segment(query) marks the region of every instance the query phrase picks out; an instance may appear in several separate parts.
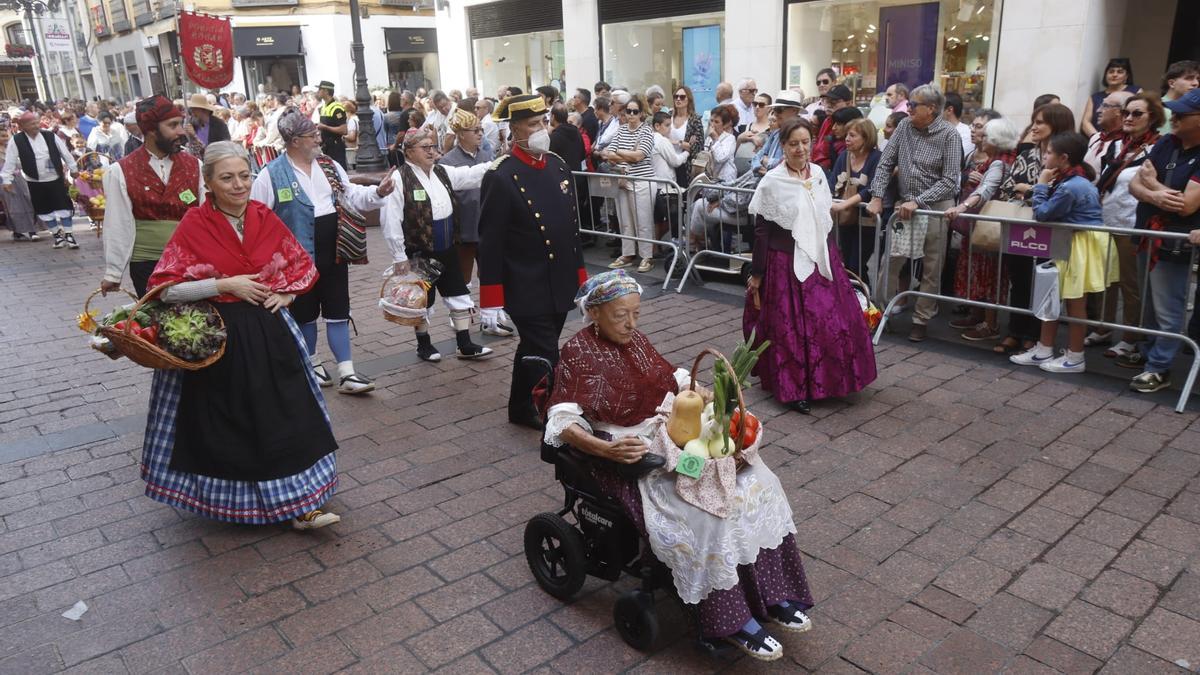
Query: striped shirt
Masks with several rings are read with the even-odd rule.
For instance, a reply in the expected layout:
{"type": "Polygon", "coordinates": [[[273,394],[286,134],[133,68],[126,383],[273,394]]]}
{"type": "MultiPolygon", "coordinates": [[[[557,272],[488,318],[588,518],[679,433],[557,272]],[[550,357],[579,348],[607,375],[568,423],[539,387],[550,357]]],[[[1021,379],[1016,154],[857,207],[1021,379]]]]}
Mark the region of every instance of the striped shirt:
{"type": "Polygon", "coordinates": [[[921,208],[928,208],[934,203],[955,198],[958,194],[963,154],[962,141],[955,127],[939,117],[924,130],[914,128],[910,117],[902,120],[882,153],[871,187],[872,196],[884,198],[894,169],[898,168],[898,184],[901,201],[915,201],[921,208]]]}
{"type": "Polygon", "coordinates": [[[654,132],[651,125],[643,123],[635,130],[631,131],[627,125],[621,125],[608,149],[615,151],[642,151],[645,156],[640,162],[623,162],[618,165],[624,167],[628,175],[637,177],[654,178],[655,174],[651,158],[654,151],[654,132]]]}

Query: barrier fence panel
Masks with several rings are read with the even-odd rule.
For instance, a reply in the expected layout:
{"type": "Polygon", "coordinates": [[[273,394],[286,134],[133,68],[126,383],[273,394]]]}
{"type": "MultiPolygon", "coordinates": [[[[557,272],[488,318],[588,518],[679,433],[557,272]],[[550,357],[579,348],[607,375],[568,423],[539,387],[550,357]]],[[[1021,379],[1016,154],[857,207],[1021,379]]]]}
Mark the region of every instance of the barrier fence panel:
{"type": "MultiPolygon", "coordinates": [[[[1170,252],[1189,237],[1187,233],[1139,230],[1095,225],[1040,222],[1032,219],[963,213],[952,226],[941,228],[946,216],[939,211],[917,210],[907,223],[892,215],[883,238],[891,241],[887,251],[881,251],[881,299],[887,303],[873,340],[877,345],[900,299],[929,300],[935,308],[916,306],[913,313],[936,315],[936,302],[943,301],[985,310],[984,324],[999,328],[997,311],[1009,312],[1011,334],[1015,317],[1030,317],[1020,321],[1021,330],[1027,331],[1038,322],[1036,308],[1044,305],[1048,311],[1061,304],[1056,281],[1052,293],[1041,293],[1042,298],[1032,297],[1036,291],[1048,291],[1048,284],[1037,284],[1039,262],[1070,259],[1077,233],[1094,232],[1111,234],[1100,247],[1105,260],[1115,262],[1116,279],[1104,273],[1104,290],[1095,294],[1101,316],[1094,319],[1068,316],[1060,305],[1057,310],[1057,321],[1094,328],[1177,340],[1193,349],[1193,358],[1175,410],[1183,413],[1200,368],[1200,347],[1186,332],[1187,307],[1195,295],[1197,251],[1191,248],[1186,254],[1188,279],[1179,333],[1146,326],[1148,318],[1157,327],[1157,317],[1149,316],[1151,267],[1146,253],[1136,252],[1133,237],[1162,240],[1161,251],[1170,252]],[[946,232],[946,241],[933,247],[945,251],[956,230],[962,238],[954,273],[960,287],[952,296],[941,287],[949,255],[936,273],[923,268],[920,281],[914,277],[922,262],[930,219],[938,221],[934,226],[936,232],[946,232]],[[1108,299],[1114,285],[1120,287],[1124,323],[1115,322],[1116,298],[1108,299]],[[898,288],[899,275],[906,259],[911,272],[907,290],[898,288]],[[897,283],[897,292],[888,298],[888,288],[897,283]],[[1133,309],[1138,316],[1127,316],[1133,309]]],[[[1057,268],[1043,267],[1043,279],[1059,279],[1057,268]]],[[[1095,247],[1098,241],[1083,239],[1078,245],[1095,247]]]]}
{"type": "MultiPolygon", "coordinates": [[[[574,171],[579,202],[580,233],[600,237],[606,237],[631,242],[637,259],[650,258],[656,245],[670,249],[670,262],[665,271],[663,290],[667,289],[681,256],[686,262],[687,253],[674,237],[673,230],[679,224],[670,222],[676,212],[670,203],[683,192],[675,182],[663,179],[629,176],[621,174],[574,171]],[[667,231],[660,235],[656,229],[665,222],[667,231]],[[667,204],[662,208],[656,208],[660,203],[667,204]]],[[[636,260],[630,267],[637,266],[636,260]]]]}
{"type": "MultiPolygon", "coordinates": [[[[754,242],[754,219],[747,210],[755,189],[728,185],[692,182],[680,207],[680,220],[687,228],[687,266],[676,290],[682,292],[687,282],[694,276],[699,280],[699,270],[741,276],[743,265],[750,264],[754,242]],[[702,263],[706,258],[728,261],[725,267],[702,263]]],[[[834,229],[845,266],[873,288],[878,288],[873,282],[876,256],[882,237],[886,242],[886,233],[879,226],[881,219],[866,212],[865,205],[859,205],[857,219],[852,219],[843,214],[835,217],[834,229]]]]}

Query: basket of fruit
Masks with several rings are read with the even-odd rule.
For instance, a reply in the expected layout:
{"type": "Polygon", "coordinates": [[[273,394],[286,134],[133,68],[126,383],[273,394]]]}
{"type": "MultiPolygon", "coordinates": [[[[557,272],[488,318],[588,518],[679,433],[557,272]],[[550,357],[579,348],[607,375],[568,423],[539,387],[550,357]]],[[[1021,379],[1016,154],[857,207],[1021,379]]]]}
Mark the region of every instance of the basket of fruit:
{"type": "Polygon", "coordinates": [[[88,307],[98,290],[89,296],[78,322],[81,329],[93,333],[92,347],[114,358],[123,356],[144,367],[160,369],[199,370],[218,361],[225,352],[226,332],[222,317],[210,302],[164,303],[157,300],[161,293],[175,283],[159,285],[132,304],[119,307],[97,321],[97,313],[88,307]]]}
{"type": "Polygon", "coordinates": [[[746,409],[743,393],[751,370],[770,342],[765,341],[756,348],[751,348],[756,338],[752,332],[749,340],[738,345],[731,360],[714,349],[706,348],[695,358],[691,372],[691,385],[668,402],[664,401],[664,411],[669,413],[666,424],[660,427],[657,446],[665,447],[666,469],[676,472],[676,491],[684,500],[722,518],[728,513],[728,503],[735,491],[737,472],[758,461],[758,450],[762,441],[762,430],[758,419],[746,409]],[[707,403],[696,389],[696,381],[700,364],[705,356],[714,356],[712,401],[707,403]]]}

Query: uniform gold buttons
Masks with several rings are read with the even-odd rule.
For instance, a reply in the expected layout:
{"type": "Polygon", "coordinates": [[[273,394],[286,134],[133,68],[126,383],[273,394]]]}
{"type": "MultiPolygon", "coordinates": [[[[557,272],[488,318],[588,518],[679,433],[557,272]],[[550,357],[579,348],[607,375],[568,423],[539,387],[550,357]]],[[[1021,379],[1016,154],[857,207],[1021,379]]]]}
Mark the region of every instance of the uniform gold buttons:
{"type": "Polygon", "coordinates": [[[526,191],[526,189],[522,187],[520,188],[520,192],[525,193],[526,191]]]}
{"type": "Polygon", "coordinates": [[[551,241],[549,240],[545,240],[545,244],[548,246],[551,245],[551,241]]]}
{"type": "Polygon", "coordinates": [[[545,226],[540,226],[540,230],[544,232],[546,230],[545,226]]]}
{"type": "Polygon", "coordinates": [[[535,218],[539,218],[540,220],[540,213],[536,213],[535,211],[535,218]]]}
{"type": "Polygon", "coordinates": [[[548,257],[549,257],[550,260],[553,260],[555,256],[554,255],[553,253],[550,253],[548,257]]]}

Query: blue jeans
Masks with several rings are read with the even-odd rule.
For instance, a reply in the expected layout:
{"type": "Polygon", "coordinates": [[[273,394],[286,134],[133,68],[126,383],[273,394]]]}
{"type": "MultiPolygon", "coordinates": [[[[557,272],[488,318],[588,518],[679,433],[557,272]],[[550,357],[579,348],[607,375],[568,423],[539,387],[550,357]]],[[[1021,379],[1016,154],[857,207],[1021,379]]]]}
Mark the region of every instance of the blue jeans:
{"type": "MultiPolygon", "coordinates": [[[[1142,311],[1146,317],[1146,327],[1172,333],[1184,333],[1190,274],[1190,262],[1176,262],[1160,259],[1149,273],[1148,281],[1149,287],[1143,293],[1144,301],[1150,305],[1142,311]]],[[[1143,372],[1162,373],[1168,371],[1181,346],[1180,339],[1151,336],[1145,346],[1146,363],[1143,372]]],[[[1148,253],[1141,252],[1138,260],[1141,270],[1148,262],[1148,253]]]]}

